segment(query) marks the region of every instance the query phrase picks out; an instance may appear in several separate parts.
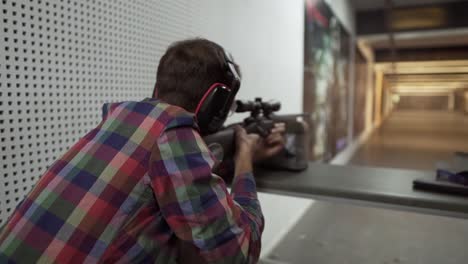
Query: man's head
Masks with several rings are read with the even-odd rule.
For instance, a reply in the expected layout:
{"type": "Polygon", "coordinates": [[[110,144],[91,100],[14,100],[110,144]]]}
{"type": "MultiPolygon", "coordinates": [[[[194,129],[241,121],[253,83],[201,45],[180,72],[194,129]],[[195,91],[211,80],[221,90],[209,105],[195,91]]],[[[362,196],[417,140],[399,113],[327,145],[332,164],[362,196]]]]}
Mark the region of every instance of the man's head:
{"type": "MultiPolygon", "coordinates": [[[[158,67],[156,85],[155,90],[157,97],[170,104],[179,106],[189,111],[194,112],[198,103],[211,85],[215,83],[222,83],[229,84],[232,82],[229,78],[226,66],[224,51],[221,46],[209,40],[196,38],[177,42],[171,45],[161,59],[158,67]]],[[[237,72],[239,72],[237,65],[236,66],[237,72]]]]}

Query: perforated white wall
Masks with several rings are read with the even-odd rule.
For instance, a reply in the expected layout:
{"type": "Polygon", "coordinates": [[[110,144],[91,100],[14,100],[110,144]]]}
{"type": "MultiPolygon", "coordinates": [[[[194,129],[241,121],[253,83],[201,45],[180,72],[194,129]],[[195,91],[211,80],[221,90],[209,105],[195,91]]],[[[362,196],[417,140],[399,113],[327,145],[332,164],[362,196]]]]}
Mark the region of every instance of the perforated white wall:
{"type": "Polygon", "coordinates": [[[1,161],[0,192],[0,226],[7,218],[18,203],[37,181],[49,165],[90,129],[97,125],[101,117],[101,107],[104,102],[140,99],[150,96],[154,84],[156,68],[160,57],[171,42],[195,35],[203,20],[197,19],[200,8],[195,1],[172,0],[2,0],[0,7],[1,17],[0,66],[0,134],[1,161]]]}

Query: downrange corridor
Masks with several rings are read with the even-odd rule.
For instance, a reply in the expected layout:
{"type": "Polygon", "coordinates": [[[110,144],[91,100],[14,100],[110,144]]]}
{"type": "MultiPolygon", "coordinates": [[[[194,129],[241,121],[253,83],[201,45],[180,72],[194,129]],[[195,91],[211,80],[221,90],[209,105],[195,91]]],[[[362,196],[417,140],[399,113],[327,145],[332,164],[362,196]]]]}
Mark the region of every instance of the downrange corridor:
{"type": "MultiPolygon", "coordinates": [[[[432,264],[447,263],[455,264],[464,263],[468,256],[464,246],[468,233],[468,221],[460,219],[387,209],[366,207],[331,202],[315,201],[299,221],[265,260],[264,263],[320,263],[324,264],[345,263],[371,264],[376,263],[417,263],[432,264]]],[[[352,166],[380,167],[401,169],[434,171],[437,162],[453,158],[454,150],[468,150],[468,116],[454,111],[396,111],[389,115],[357,152],[350,162],[352,166]]]]}
{"type": "Polygon", "coordinates": [[[363,166],[394,168],[426,170],[435,170],[437,162],[453,159],[454,151],[462,151],[468,149],[468,116],[457,112],[449,111],[394,111],[371,136],[358,151],[349,164],[363,166]]]}

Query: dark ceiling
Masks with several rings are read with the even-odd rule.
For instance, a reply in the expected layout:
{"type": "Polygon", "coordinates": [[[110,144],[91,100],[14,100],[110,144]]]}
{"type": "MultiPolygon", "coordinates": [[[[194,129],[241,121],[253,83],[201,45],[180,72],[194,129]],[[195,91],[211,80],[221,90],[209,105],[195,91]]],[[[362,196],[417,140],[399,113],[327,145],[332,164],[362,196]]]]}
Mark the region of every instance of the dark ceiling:
{"type": "MultiPolygon", "coordinates": [[[[368,10],[379,9],[383,9],[385,6],[385,0],[350,0],[351,4],[356,11],[368,10]]],[[[433,4],[437,4],[455,2],[463,2],[459,0],[394,0],[392,1],[395,7],[413,6],[433,4]]]]}

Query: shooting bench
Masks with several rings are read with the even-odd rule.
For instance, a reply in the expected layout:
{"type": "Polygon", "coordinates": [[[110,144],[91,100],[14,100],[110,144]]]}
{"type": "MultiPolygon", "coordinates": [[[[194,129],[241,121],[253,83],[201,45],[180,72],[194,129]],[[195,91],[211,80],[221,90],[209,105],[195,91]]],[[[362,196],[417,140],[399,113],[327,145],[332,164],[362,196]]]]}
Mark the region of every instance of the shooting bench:
{"type": "Polygon", "coordinates": [[[301,172],[293,172],[255,168],[255,174],[258,190],[264,192],[282,194],[292,196],[332,201],[344,202],[362,205],[409,211],[468,219],[468,197],[441,194],[417,190],[413,189],[413,180],[423,178],[431,179],[435,176],[433,171],[422,171],[346,166],[339,166],[326,164],[310,163],[308,169],[301,172]]]}

